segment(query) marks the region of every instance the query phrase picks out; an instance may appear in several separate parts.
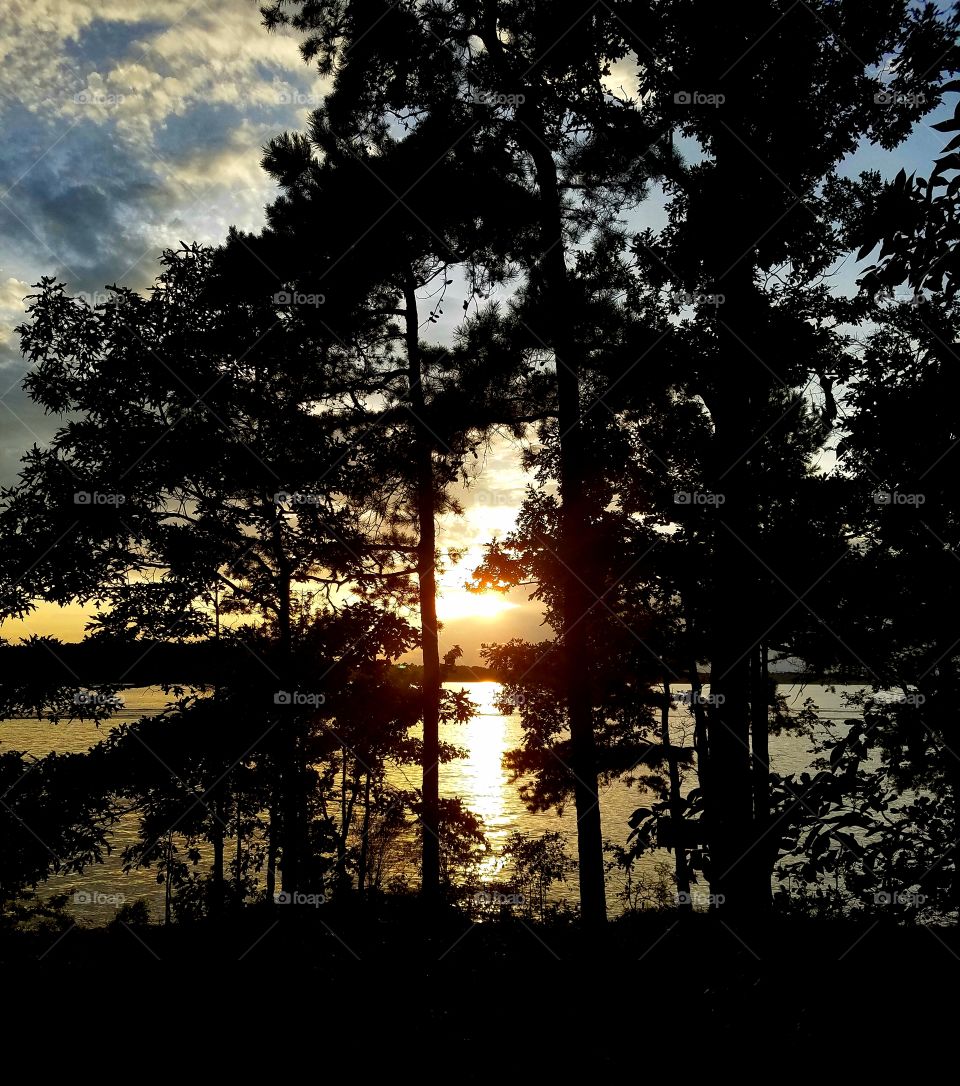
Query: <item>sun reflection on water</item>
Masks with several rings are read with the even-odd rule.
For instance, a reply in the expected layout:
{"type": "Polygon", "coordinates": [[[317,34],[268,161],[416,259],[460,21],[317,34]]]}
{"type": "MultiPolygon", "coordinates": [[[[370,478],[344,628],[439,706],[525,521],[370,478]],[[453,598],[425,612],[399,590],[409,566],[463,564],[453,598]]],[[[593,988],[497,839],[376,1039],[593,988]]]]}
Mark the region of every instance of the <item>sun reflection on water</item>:
{"type": "Polygon", "coordinates": [[[509,776],[502,763],[503,756],[508,747],[509,720],[497,711],[494,704],[502,686],[496,682],[470,683],[469,696],[477,706],[477,711],[467,724],[458,729],[456,743],[467,751],[467,757],[457,764],[461,794],[470,810],[482,819],[492,853],[481,867],[480,878],[486,881],[495,878],[504,864],[499,856],[505,840],[515,823],[515,814],[509,810],[509,776]]]}

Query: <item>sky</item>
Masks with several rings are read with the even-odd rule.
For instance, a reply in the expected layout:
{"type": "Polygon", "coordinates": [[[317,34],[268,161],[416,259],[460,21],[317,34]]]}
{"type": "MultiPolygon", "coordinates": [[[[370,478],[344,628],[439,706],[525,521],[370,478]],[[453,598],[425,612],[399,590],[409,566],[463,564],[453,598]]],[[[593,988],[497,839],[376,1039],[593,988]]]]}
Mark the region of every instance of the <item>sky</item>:
{"type": "MultiPolygon", "coordinates": [[[[113,282],[141,290],[154,279],[158,252],[181,241],[221,242],[230,225],[256,231],[276,189],[259,164],[262,146],[281,131],[304,129],[309,110],[322,99],[324,83],[299,57],[297,36],[263,30],[256,2],[245,0],[4,0],[0,17],[0,483],[13,482],[24,449],[47,441],[57,424],[30,402],[20,387],[25,368],[13,329],[24,319],[24,298],[41,276],[53,276],[92,300],[113,282]]],[[[466,516],[441,524],[439,545],[469,548],[465,561],[444,575],[442,651],[459,642],[469,663],[478,663],[480,643],[516,637],[543,638],[539,608],[526,601],[526,590],[514,590],[498,610],[474,604],[471,616],[461,586],[490,536],[508,532],[526,484],[509,443],[495,441],[474,486],[461,497],[466,516]]],[[[874,167],[891,177],[900,167],[923,169],[945,142],[929,125],[949,111],[943,109],[920,125],[906,145],[891,155],[866,147],[847,165],[850,173],[874,167]]],[[[41,607],[27,623],[6,622],[0,635],[12,640],[29,632],[76,640],[83,636],[84,609],[41,607]]],[[[650,225],[658,222],[663,207],[655,199],[643,213],[650,225]]],[[[460,313],[459,298],[447,298],[447,315],[460,313]]],[[[613,73],[629,86],[629,71],[613,73]]],[[[852,266],[843,273],[852,285],[852,266]]]]}

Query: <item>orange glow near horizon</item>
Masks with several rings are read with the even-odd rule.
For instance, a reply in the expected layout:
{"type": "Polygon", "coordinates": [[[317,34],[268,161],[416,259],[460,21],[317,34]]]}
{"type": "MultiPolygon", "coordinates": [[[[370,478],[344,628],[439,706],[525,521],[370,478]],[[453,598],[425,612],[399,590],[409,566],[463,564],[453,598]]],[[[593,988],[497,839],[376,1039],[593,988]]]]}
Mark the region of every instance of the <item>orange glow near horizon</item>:
{"type": "Polygon", "coordinates": [[[518,605],[508,600],[499,592],[486,592],[476,593],[461,588],[442,588],[437,600],[437,608],[438,616],[441,621],[468,619],[479,619],[486,620],[496,618],[507,611],[515,609],[518,605]]]}

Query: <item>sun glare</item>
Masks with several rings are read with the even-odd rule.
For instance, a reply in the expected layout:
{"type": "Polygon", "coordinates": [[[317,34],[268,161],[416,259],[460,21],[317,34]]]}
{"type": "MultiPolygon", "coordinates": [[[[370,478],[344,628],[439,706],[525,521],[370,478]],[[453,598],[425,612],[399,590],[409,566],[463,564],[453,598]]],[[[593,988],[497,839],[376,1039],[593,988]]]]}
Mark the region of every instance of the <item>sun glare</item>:
{"type": "Polygon", "coordinates": [[[473,593],[461,588],[442,589],[438,599],[438,617],[442,620],[464,619],[468,618],[485,619],[494,618],[519,606],[496,592],[473,593]]]}

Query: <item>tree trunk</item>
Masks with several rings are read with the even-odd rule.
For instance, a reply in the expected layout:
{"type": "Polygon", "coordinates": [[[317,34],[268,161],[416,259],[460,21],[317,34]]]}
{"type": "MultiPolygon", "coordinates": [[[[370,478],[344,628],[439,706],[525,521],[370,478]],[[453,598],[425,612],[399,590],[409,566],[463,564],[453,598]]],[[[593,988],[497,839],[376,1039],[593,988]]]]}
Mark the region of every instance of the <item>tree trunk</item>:
{"type": "Polygon", "coordinates": [[[947,748],[947,756],[949,760],[951,786],[953,805],[953,834],[954,838],[950,851],[953,861],[952,892],[953,903],[957,911],[957,921],[960,925],[960,758],[947,748]]]}
{"type": "Polygon", "coordinates": [[[677,751],[671,744],[670,725],[669,720],[671,700],[671,691],[669,679],[663,679],[664,703],[661,713],[661,741],[666,755],[668,767],[669,791],[668,799],[673,830],[673,845],[674,849],[678,906],[683,911],[692,911],[691,884],[684,837],[684,822],[683,803],[677,751]]]}
{"type": "Polygon", "coordinates": [[[219,917],[223,911],[225,882],[224,875],[224,828],[221,816],[221,801],[217,799],[211,803],[212,826],[211,837],[213,848],[213,856],[212,875],[208,908],[209,915],[214,918],[219,917]]]}
{"type": "Polygon", "coordinates": [[[417,559],[423,669],[422,684],[423,746],[422,779],[422,858],[421,895],[425,902],[434,905],[439,902],[440,888],[439,749],[439,725],[441,684],[439,642],[436,604],[435,531],[436,501],[433,462],[433,439],[425,422],[426,409],[418,330],[418,309],[415,278],[411,267],[407,272],[404,293],[409,402],[414,434],[416,505],[419,531],[417,559]]]}
{"type": "Polygon", "coordinates": [[[358,890],[361,897],[365,895],[368,860],[370,817],[370,806],[371,774],[368,767],[365,772],[364,791],[364,810],[361,828],[361,837],[358,864],[358,890]]]}
{"type": "MultiPolygon", "coordinates": [[[[951,896],[957,912],[957,921],[960,925],[960,758],[954,750],[941,724],[938,735],[943,746],[942,756],[945,760],[945,775],[952,794],[953,816],[953,840],[949,844],[943,862],[952,862],[951,896]]],[[[936,679],[927,689],[925,705],[920,707],[921,718],[940,722],[951,720],[956,706],[955,692],[957,684],[951,660],[945,660],[936,668],[936,679]]],[[[903,887],[891,887],[892,892],[901,892],[903,887]]]]}
{"type": "MultiPolygon", "coordinates": [[[[692,606],[688,598],[684,596],[684,609],[689,645],[689,678],[691,689],[691,707],[694,720],[694,746],[696,754],[697,776],[698,783],[703,799],[704,812],[709,813],[709,792],[708,787],[709,767],[708,722],[703,700],[696,647],[698,642],[692,606]]],[[[707,825],[706,818],[703,825],[707,825]]]]}
{"type": "Polygon", "coordinates": [[[578,830],[579,887],[582,917],[587,926],[602,925],[606,920],[601,818],[595,741],[589,683],[591,653],[585,620],[595,601],[590,570],[590,512],[586,492],[586,452],[580,400],[579,362],[574,329],[570,320],[569,288],[561,203],[555,162],[548,148],[535,138],[525,141],[535,165],[541,213],[541,269],[549,299],[558,396],[557,426],[560,437],[560,491],[561,495],[559,557],[563,567],[562,646],[565,662],[566,688],[571,744],[571,762],[578,830]]]}
{"type": "Polygon", "coordinates": [[[753,689],[751,723],[751,736],[753,771],[754,819],[757,844],[754,853],[758,867],[758,880],[766,879],[768,893],[777,851],[770,829],[770,779],[768,706],[769,702],[769,674],[767,645],[763,642],[755,652],[752,660],[753,674],[753,689]]]}
{"type": "Polygon", "coordinates": [[[172,835],[168,833],[167,842],[167,860],[165,876],[164,921],[165,926],[169,926],[171,922],[172,902],[172,882],[171,869],[173,848],[172,843],[172,835]]]}
{"type": "Polygon", "coordinates": [[[266,869],[266,892],[268,902],[273,903],[275,899],[276,889],[276,871],[280,825],[279,812],[279,802],[275,793],[270,802],[268,821],[268,831],[266,869]]]}
{"type": "Polygon", "coordinates": [[[236,809],[235,822],[236,844],[235,862],[236,866],[235,875],[235,884],[236,908],[242,907],[244,898],[242,875],[242,836],[241,811],[238,791],[235,795],[236,809]]]}
{"type": "MultiPolygon", "coordinates": [[[[296,706],[289,704],[278,707],[285,716],[280,725],[282,749],[281,784],[281,888],[286,894],[299,890],[301,838],[301,802],[302,776],[300,764],[299,726],[296,706]]],[[[280,676],[283,690],[291,695],[295,688],[294,677],[291,672],[292,637],[289,581],[281,589],[279,604],[279,632],[281,656],[280,676]]]]}
{"type": "MultiPolygon", "coordinates": [[[[589,682],[591,653],[584,620],[596,599],[589,570],[589,504],[585,495],[586,454],[580,402],[580,362],[571,314],[562,203],[556,167],[539,104],[540,90],[534,82],[524,88],[523,116],[515,128],[515,137],[533,161],[539,200],[541,260],[531,271],[539,268],[550,309],[550,343],[555,357],[558,404],[557,420],[560,448],[559,484],[561,493],[559,558],[564,569],[561,616],[561,642],[566,680],[566,695],[571,741],[570,766],[577,817],[580,905],[585,925],[599,927],[606,923],[606,912],[601,819],[596,750],[589,682]]],[[[496,3],[484,4],[477,30],[507,90],[518,90],[508,85],[513,78],[498,31],[496,3]]]]}
{"type": "Polygon", "coordinates": [[[717,378],[706,382],[703,389],[714,427],[709,484],[715,499],[714,552],[712,598],[711,704],[708,713],[710,760],[710,844],[711,886],[721,909],[735,914],[763,911],[769,902],[769,881],[765,893],[755,852],[757,848],[750,741],[752,686],[751,662],[764,631],[759,625],[757,600],[762,586],[759,563],[757,478],[761,468],[771,374],[764,360],[763,330],[768,314],[754,282],[754,263],[742,240],[752,226],[749,184],[754,164],[746,164],[744,149],[717,109],[717,134],[714,143],[716,185],[709,203],[700,207],[713,282],[706,288],[724,297],[723,305],[717,305],[717,378]]]}

